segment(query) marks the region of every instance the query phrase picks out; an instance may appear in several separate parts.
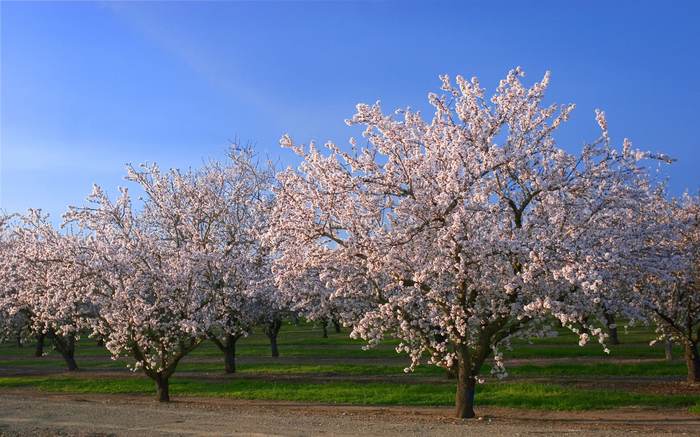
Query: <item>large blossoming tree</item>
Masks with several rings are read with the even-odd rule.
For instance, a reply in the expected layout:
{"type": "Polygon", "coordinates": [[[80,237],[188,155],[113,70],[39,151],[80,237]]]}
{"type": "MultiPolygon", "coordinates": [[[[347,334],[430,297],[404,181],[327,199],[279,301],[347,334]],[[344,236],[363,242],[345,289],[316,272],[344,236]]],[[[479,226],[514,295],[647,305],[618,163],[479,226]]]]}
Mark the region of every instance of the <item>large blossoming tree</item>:
{"type": "Polygon", "coordinates": [[[579,334],[583,345],[591,335],[603,342],[605,332],[586,323],[600,308],[600,295],[607,266],[591,261],[615,259],[615,226],[599,226],[615,218],[618,210],[638,206],[646,192],[644,173],[636,161],[649,155],[632,150],[628,140],[620,152],[610,145],[604,114],[595,115],[603,135],[575,155],[558,146],[554,134],[575,106],[542,105],[550,75],[528,88],[521,83],[522,72],[518,69],[510,72],[489,100],[476,80],[442,78],[442,93],[428,95],[435,112],[430,121],[410,110],[399,111],[400,117],[384,114],[379,104],[359,106],[349,125],[364,125],[365,145],[351,139],[351,152],[328,142],[323,153],[316,145],[301,146],[284,136],[281,145],[292,148],[303,160],[299,168],[280,172],[268,238],[277,250],[274,269],[280,286],[314,270],[335,298],[366,306],[356,312],[352,335],[375,345],[387,334],[402,340],[397,350],[410,354],[412,368],[422,362],[444,367],[457,373],[456,416],[464,418],[474,417],[474,391],[486,358],[495,357],[494,372],[503,376],[502,351],[514,336],[532,336],[548,334],[552,317],[579,334]]]}

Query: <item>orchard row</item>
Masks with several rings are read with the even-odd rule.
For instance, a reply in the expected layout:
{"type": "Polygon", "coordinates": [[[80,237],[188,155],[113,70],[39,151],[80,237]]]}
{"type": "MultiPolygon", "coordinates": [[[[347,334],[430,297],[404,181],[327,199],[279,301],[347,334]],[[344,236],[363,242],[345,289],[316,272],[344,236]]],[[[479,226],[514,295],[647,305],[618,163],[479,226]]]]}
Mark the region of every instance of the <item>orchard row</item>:
{"type": "Polygon", "coordinates": [[[96,185],[84,206],[70,206],[59,230],[39,210],[3,217],[0,245],[0,326],[6,337],[20,332],[26,337],[49,335],[72,369],[74,342],[83,331],[101,340],[114,357],[131,357],[131,364],[155,381],[160,401],[168,401],[168,381],[181,359],[205,340],[212,339],[223,352],[228,371],[234,371],[236,339],[262,324],[273,343],[285,315],[297,314],[312,320],[334,320],[352,328],[351,336],[364,339],[371,348],[387,336],[402,340],[396,351],[410,355],[409,371],[421,363],[441,366],[457,375],[456,416],[473,418],[474,392],[484,360],[494,358],[493,373],[506,376],[503,358],[515,337],[550,336],[555,322],[577,333],[581,344],[597,339],[603,354],[616,317],[657,326],[660,339],[676,341],[685,347],[689,382],[700,381],[700,293],[698,289],[700,250],[700,204],[695,196],[671,199],[646,170],[651,164],[671,162],[666,156],[635,150],[626,138],[619,149],[611,144],[604,112],[595,112],[601,135],[575,154],[557,144],[555,135],[575,106],[542,105],[549,75],[528,88],[522,82],[523,71],[515,68],[500,83],[492,97],[487,97],[476,79],[442,77],[441,93],[428,95],[435,114],[428,120],[410,109],[386,115],[379,104],[359,105],[349,124],[363,126],[363,141],[350,140],[351,147],[299,145],[286,136],[280,142],[300,155],[301,165],[278,172],[255,161],[253,150],[233,148],[224,162],[210,162],[197,169],[163,171],[154,165],[127,168],[127,179],[140,195],[135,200],[125,187],[115,199],[96,185]]]}

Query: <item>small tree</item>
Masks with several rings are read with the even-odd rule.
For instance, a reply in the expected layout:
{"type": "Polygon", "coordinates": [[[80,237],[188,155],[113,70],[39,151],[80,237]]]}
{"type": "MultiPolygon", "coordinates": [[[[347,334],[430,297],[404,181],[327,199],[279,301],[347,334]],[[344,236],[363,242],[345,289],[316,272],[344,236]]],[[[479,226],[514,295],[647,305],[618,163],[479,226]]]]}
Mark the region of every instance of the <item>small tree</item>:
{"type": "MultiPolygon", "coordinates": [[[[312,321],[320,323],[323,334],[323,338],[327,338],[328,324],[332,323],[337,333],[340,332],[344,308],[353,308],[357,314],[358,304],[346,304],[339,298],[333,298],[333,291],[324,285],[319,277],[319,271],[314,270],[302,275],[296,273],[292,276],[282,277],[281,271],[278,277],[278,286],[283,299],[287,301],[290,311],[312,321]]],[[[349,323],[352,318],[347,316],[345,321],[349,323]]]]}
{"type": "Polygon", "coordinates": [[[251,312],[256,315],[256,324],[262,326],[263,331],[270,341],[270,353],[273,358],[279,357],[279,351],[277,339],[280,331],[282,327],[284,318],[289,314],[288,306],[283,294],[279,292],[272,282],[270,275],[266,275],[266,284],[260,284],[257,293],[252,297],[251,304],[251,312]]]}
{"type": "Polygon", "coordinates": [[[236,373],[236,343],[240,337],[245,336],[263,315],[261,311],[274,311],[273,306],[260,307],[259,297],[271,293],[271,274],[267,251],[260,243],[260,233],[266,229],[269,204],[269,191],[273,176],[271,167],[261,167],[256,163],[251,148],[234,148],[230,151],[228,164],[209,163],[202,171],[206,173],[210,182],[196,188],[200,195],[209,199],[210,207],[217,212],[210,226],[210,232],[217,240],[222,251],[218,256],[221,261],[218,274],[211,273],[211,284],[218,314],[217,321],[208,333],[210,339],[224,353],[225,373],[236,373]]]}
{"type": "Polygon", "coordinates": [[[230,296],[221,295],[214,298],[218,301],[217,307],[221,318],[219,322],[209,330],[207,334],[210,339],[224,355],[224,371],[228,374],[236,373],[236,345],[239,339],[249,333],[251,328],[254,324],[253,314],[247,310],[249,304],[246,297],[241,296],[233,302],[230,296]]]}
{"type": "Polygon", "coordinates": [[[493,355],[495,374],[505,376],[502,353],[514,336],[547,335],[550,316],[579,333],[581,345],[593,334],[603,341],[606,333],[585,323],[596,306],[593,299],[600,294],[603,270],[590,262],[615,252],[610,242],[617,228],[599,226],[615,217],[618,210],[646,193],[644,184],[636,182],[644,173],[636,161],[649,155],[632,151],[627,141],[622,152],[610,147],[604,115],[596,113],[603,135],[576,156],[558,147],[552,133],[568,118],[573,106],[541,106],[549,75],[528,89],[520,83],[521,70],[515,69],[501,82],[494,96],[487,100],[477,80],[457,77],[456,86],[443,76],[443,94],[428,96],[436,113],[430,122],[411,110],[401,111],[399,119],[383,114],[380,105],[359,105],[350,125],[363,125],[368,144],[360,148],[353,139],[350,153],[328,142],[325,155],[314,146],[296,146],[288,136],[280,141],[304,159],[298,170],[288,169],[278,175],[277,197],[268,235],[278,254],[274,261],[278,284],[313,270],[336,297],[370,307],[357,312],[351,336],[364,338],[373,347],[388,333],[402,340],[397,350],[411,355],[411,369],[423,361],[454,370],[457,375],[456,416],[464,418],[474,417],[474,393],[483,362],[493,355]]]}

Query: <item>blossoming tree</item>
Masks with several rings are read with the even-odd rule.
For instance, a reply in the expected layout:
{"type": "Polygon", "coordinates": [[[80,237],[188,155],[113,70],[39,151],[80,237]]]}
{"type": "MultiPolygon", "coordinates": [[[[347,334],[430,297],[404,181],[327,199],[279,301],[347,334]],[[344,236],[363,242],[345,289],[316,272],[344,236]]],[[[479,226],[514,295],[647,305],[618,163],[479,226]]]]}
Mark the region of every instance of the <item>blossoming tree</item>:
{"type": "Polygon", "coordinates": [[[16,293],[17,286],[16,265],[16,258],[14,255],[14,243],[11,236],[11,222],[14,215],[6,214],[0,214],[0,340],[6,340],[13,337],[21,339],[26,335],[26,329],[30,324],[29,319],[24,311],[18,309],[16,302],[10,298],[16,293]]]}
{"type": "Polygon", "coordinates": [[[225,164],[211,162],[201,170],[207,174],[207,181],[192,189],[206,197],[211,208],[217,210],[209,232],[219,241],[220,257],[226,262],[221,267],[223,274],[219,282],[212,284],[217,291],[214,297],[217,301],[218,321],[209,331],[208,336],[224,354],[225,373],[236,372],[236,341],[248,333],[261,316],[260,311],[274,311],[273,307],[260,308],[259,301],[263,296],[273,300],[276,292],[272,285],[268,251],[260,244],[260,233],[267,225],[270,185],[273,177],[271,168],[258,165],[250,148],[234,148],[229,155],[229,161],[225,164]]]}
{"type": "Polygon", "coordinates": [[[633,221],[635,232],[645,228],[647,237],[635,246],[635,256],[627,258],[631,265],[617,271],[624,274],[627,282],[634,292],[628,306],[639,311],[638,315],[652,321],[657,325],[658,341],[672,341],[684,346],[687,369],[687,381],[692,384],[700,383],[700,354],[698,350],[700,338],[700,201],[697,196],[685,195],[682,199],[668,200],[660,193],[649,202],[645,212],[633,221]]]}
{"type": "Polygon", "coordinates": [[[276,249],[275,272],[279,285],[314,270],[337,299],[360,302],[366,307],[356,311],[352,334],[375,346],[387,334],[402,340],[396,351],[409,353],[412,368],[423,361],[452,370],[457,374],[456,415],[463,418],[474,417],[474,392],[483,362],[493,355],[495,374],[505,376],[502,354],[512,337],[546,335],[552,316],[580,334],[582,345],[594,334],[602,342],[606,333],[587,324],[605,271],[589,262],[614,252],[609,236],[616,228],[598,226],[625,204],[644,195],[643,171],[636,161],[649,155],[632,150],[627,140],[621,152],[610,146],[604,114],[596,114],[603,135],[576,155],[559,148],[553,134],[568,117],[574,106],[542,105],[550,75],[528,88],[521,83],[522,70],[514,69],[500,84],[489,100],[476,79],[456,78],[456,84],[442,76],[442,93],[428,95],[436,113],[426,122],[420,113],[407,110],[386,116],[379,105],[359,105],[349,124],[364,126],[365,146],[351,139],[352,151],[346,151],[332,143],[325,144],[325,154],[314,145],[300,147],[285,135],[280,143],[294,150],[303,160],[298,170],[288,169],[278,174],[277,196],[267,238],[276,249]]]}
{"type": "Polygon", "coordinates": [[[320,277],[321,272],[317,269],[313,269],[302,274],[298,271],[285,276],[283,271],[278,271],[278,288],[280,293],[289,306],[289,311],[312,321],[320,322],[323,330],[323,338],[327,337],[327,330],[329,321],[333,323],[338,333],[342,324],[352,324],[354,320],[368,308],[361,300],[350,300],[341,295],[336,294],[334,290],[326,286],[325,282],[320,277]]]}
{"type": "Polygon", "coordinates": [[[79,369],[74,357],[75,343],[86,320],[94,316],[96,308],[82,292],[89,280],[74,269],[74,263],[80,261],[76,254],[82,239],[75,235],[63,234],[53,227],[46,216],[39,210],[29,210],[26,215],[19,217],[6,242],[8,250],[5,254],[0,270],[3,284],[0,300],[1,311],[15,321],[21,321],[24,325],[20,327],[25,337],[47,337],[65,360],[68,370],[72,371],[79,369]]]}
{"type": "Polygon", "coordinates": [[[99,187],[95,187],[86,207],[72,208],[66,215],[67,223],[76,223],[90,234],[87,250],[91,255],[86,271],[96,279],[95,284],[85,292],[100,305],[100,316],[93,321],[94,334],[106,339],[106,346],[114,356],[132,356],[135,370],[141,368],[156,382],[159,401],[169,401],[169,379],[181,359],[211,335],[237,336],[241,327],[240,321],[231,319],[241,313],[241,306],[246,300],[252,271],[249,259],[257,257],[247,229],[254,220],[254,212],[247,209],[260,187],[257,179],[240,176],[244,170],[236,165],[227,166],[211,163],[199,170],[163,172],[155,165],[128,168],[127,179],[136,183],[145,194],[141,211],[134,211],[127,189],[113,202],[99,187]]]}

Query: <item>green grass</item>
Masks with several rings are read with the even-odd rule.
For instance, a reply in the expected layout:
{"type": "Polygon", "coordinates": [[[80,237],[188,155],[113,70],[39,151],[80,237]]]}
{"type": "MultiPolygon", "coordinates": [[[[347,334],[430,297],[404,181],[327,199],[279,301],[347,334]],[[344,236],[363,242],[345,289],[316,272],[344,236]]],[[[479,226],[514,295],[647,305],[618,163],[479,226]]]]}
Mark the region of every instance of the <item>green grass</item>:
{"type": "MultiPolygon", "coordinates": [[[[193,372],[181,377],[176,373],[171,382],[172,396],[185,395],[371,405],[452,405],[454,397],[454,381],[446,380],[444,370],[430,366],[420,366],[406,379],[381,381],[382,377],[403,375],[408,358],[395,352],[396,340],[388,340],[377,348],[367,351],[362,350],[363,342],[349,339],[346,331],[339,334],[329,331],[329,339],[322,338],[320,329],[310,324],[288,325],[283,326],[279,339],[281,358],[270,361],[268,339],[258,331],[240,340],[237,346],[238,372],[247,378],[230,378],[214,380],[197,373],[223,374],[223,355],[211,342],[205,342],[180,363],[177,372],[193,372]],[[370,383],[351,381],[355,377],[377,377],[378,382],[370,383]],[[275,376],[297,375],[295,379],[275,380],[275,376]],[[324,383],[317,382],[320,378],[328,378],[324,383]]],[[[689,407],[690,411],[700,413],[700,395],[657,395],[615,390],[583,390],[564,385],[518,382],[516,378],[561,378],[571,377],[603,380],[607,377],[668,377],[685,375],[686,369],[682,362],[664,362],[616,363],[605,358],[664,358],[662,346],[649,347],[649,341],[655,336],[650,328],[638,327],[625,332],[620,329],[621,346],[610,346],[611,354],[606,356],[597,342],[579,348],[577,338],[565,330],[559,330],[559,336],[530,341],[514,340],[512,351],[504,351],[506,358],[561,358],[566,361],[546,364],[535,363],[516,366],[506,362],[508,372],[513,378],[504,383],[490,382],[478,388],[477,404],[508,407],[565,410],[580,410],[632,406],[665,407],[689,407]],[[599,357],[601,362],[587,363],[565,360],[579,357],[599,357]]],[[[132,393],[152,395],[155,391],[153,383],[144,377],[124,372],[123,376],[102,378],[85,373],[79,376],[0,377],[0,388],[31,387],[53,392],[94,393],[132,393]]],[[[48,356],[35,359],[32,344],[19,348],[12,343],[0,344],[0,367],[63,370],[65,365],[59,354],[47,347],[48,356]]],[[[88,338],[82,338],[76,348],[76,360],[82,369],[124,370],[127,360],[111,360],[107,351],[88,338]]],[[[677,346],[674,351],[676,357],[681,358],[681,350],[677,346]]],[[[483,373],[488,374],[490,367],[484,366],[483,373]]]]}
{"type": "Polygon", "coordinates": [[[541,365],[529,365],[512,366],[507,368],[509,374],[515,376],[540,377],[594,377],[617,376],[631,377],[636,376],[682,376],[686,374],[687,370],[685,364],[680,362],[664,362],[620,364],[602,362],[604,363],[590,363],[582,364],[560,363],[541,365]]]}
{"type": "MultiPolygon", "coordinates": [[[[322,338],[320,328],[308,323],[303,323],[298,326],[285,324],[280,333],[278,341],[281,355],[287,357],[340,359],[341,358],[358,358],[395,359],[403,357],[396,353],[395,348],[399,342],[394,339],[386,339],[378,348],[363,350],[364,341],[349,339],[347,328],[341,333],[329,332],[329,338],[322,338]]],[[[605,356],[601,345],[592,342],[583,347],[578,346],[578,338],[567,329],[557,329],[558,336],[528,341],[520,339],[513,340],[513,351],[504,351],[506,358],[556,358],[601,357],[605,356]]],[[[611,352],[609,356],[613,358],[664,358],[663,346],[659,344],[650,348],[649,343],[654,337],[653,331],[646,327],[634,327],[625,332],[620,328],[620,337],[623,344],[615,346],[609,345],[611,352]]],[[[241,357],[254,357],[269,356],[269,343],[267,337],[258,330],[252,334],[239,340],[236,353],[241,357]]],[[[83,337],[78,344],[75,357],[80,362],[80,357],[109,357],[108,353],[103,347],[97,346],[93,340],[83,337]]],[[[31,344],[19,349],[12,343],[0,344],[0,362],[3,355],[21,355],[31,359],[34,350],[31,344]]],[[[205,342],[190,354],[194,357],[221,357],[221,352],[210,342],[205,342]]],[[[677,357],[683,352],[677,345],[673,350],[677,357]]]]}
{"type": "MultiPolygon", "coordinates": [[[[548,345],[538,344],[519,346],[514,346],[512,351],[505,351],[504,354],[507,358],[520,359],[543,358],[564,358],[593,357],[628,358],[654,358],[663,359],[665,355],[662,345],[657,345],[653,347],[649,346],[648,343],[627,343],[615,346],[609,346],[610,354],[605,354],[599,344],[591,344],[581,347],[575,343],[568,345],[548,345]]],[[[680,356],[682,353],[682,349],[676,346],[674,349],[674,356],[680,356]]]]}
{"type": "MultiPolygon", "coordinates": [[[[177,395],[313,402],[339,404],[380,405],[450,406],[454,401],[454,389],[453,385],[426,384],[354,383],[347,382],[311,383],[249,380],[209,381],[186,379],[173,379],[170,386],[171,394],[177,395]]],[[[478,387],[477,404],[517,408],[531,408],[549,410],[587,410],[631,406],[656,407],[690,407],[696,410],[700,404],[700,396],[639,394],[612,390],[588,390],[546,384],[518,383],[495,383],[478,387]]],[[[154,391],[154,383],[144,378],[123,378],[91,379],[56,377],[13,377],[0,379],[0,388],[34,387],[47,392],[77,393],[138,394],[151,395],[154,391]]]]}
{"type": "MultiPolygon", "coordinates": [[[[557,363],[542,365],[530,364],[507,367],[509,375],[520,377],[593,377],[618,376],[622,377],[645,376],[684,376],[687,370],[685,364],[681,362],[626,363],[622,364],[601,362],[602,363],[557,363]]],[[[237,371],[242,374],[271,375],[312,375],[373,376],[405,375],[404,366],[393,366],[377,364],[305,364],[268,363],[264,364],[238,364],[237,371]]],[[[0,365],[15,367],[63,369],[64,365],[62,359],[45,357],[36,359],[0,360],[0,365]]],[[[223,373],[223,362],[189,362],[185,359],[178,367],[178,372],[196,372],[223,373]]],[[[106,360],[102,362],[86,361],[78,364],[84,369],[109,369],[120,370],[126,367],[125,361],[106,360]]],[[[445,374],[444,369],[431,366],[420,366],[407,375],[424,376],[440,376],[445,374]]],[[[490,371],[490,366],[483,366],[482,373],[487,375],[490,371]]]]}
{"type": "MultiPolygon", "coordinates": [[[[610,376],[623,377],[646,376],[684,376],[687,371],[685,364],[681,362],[656,362],[648,363],[619,364],[615,363],[588,363],[582,364],[560,363],[541,365],[520,365],[507,367],[508,373],[513,376],[526,377],[603,377],[610,376]]],[[[291,374],[306,375],[338,375],[357,376],[406,375],[403,366],[344,364],[314,365],[303,364],[244,364],[238,366],[237,371],[243,374],[276,375],[287,375],[291,374]]],[[[206,363],[189,363],[181,365],[178,369],[182,371],[197,371],[222,372],[222,364],[206,363]]],[[[407,375],[426,376],[440,376],[445,375],[445,370],[434,366],[420,366],[407,375]]],[[[490,374],[491,366],[484,366],[481,374],[490,374]]]]}

